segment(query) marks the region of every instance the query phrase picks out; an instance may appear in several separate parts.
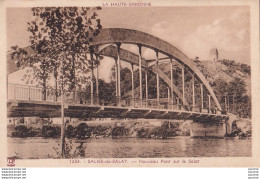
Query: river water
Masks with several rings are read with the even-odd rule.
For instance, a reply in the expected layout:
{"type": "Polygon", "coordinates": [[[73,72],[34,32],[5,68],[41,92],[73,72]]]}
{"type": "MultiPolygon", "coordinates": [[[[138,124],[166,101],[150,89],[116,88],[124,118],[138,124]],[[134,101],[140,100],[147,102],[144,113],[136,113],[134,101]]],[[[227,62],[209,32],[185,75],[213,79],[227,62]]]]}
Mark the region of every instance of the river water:
{"type": "MultiPolygon", "coordinates": [[[[115,139],[109,138],[93,139],[88,139],[84,141],[71,140],[67,140],[69,145],[73,146],[71,152],[72,153],[76,150],[75,148],[82,142],[85,149],[85,157],[88,158],[150,158],[195,157],[250,157],[252,153],[251,146],[251,139],[242,140],[236,139],[193,139],[189,137],[178,137],[170,139],[149,139],[127,138],[115,139]]],[[[8,157],[14,157],[25,159],[32,159],[59,158],[59,147],[60,139],[49,139],[37,137],[31,138],[8,138],[8,157]]]]}

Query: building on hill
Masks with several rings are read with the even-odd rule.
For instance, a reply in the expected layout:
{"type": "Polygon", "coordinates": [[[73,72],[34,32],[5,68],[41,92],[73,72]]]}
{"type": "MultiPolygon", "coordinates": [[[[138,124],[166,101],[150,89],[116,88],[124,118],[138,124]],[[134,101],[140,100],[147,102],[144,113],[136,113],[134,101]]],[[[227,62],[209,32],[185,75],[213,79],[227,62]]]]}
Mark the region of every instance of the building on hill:
{"type": "Polygon", "coordinates": [[[214,61],[218,61],[219,57],[219,53],[217,48],[213,48],[215,49],[211,49],[210,52],[210,59],[213,59],[214,61]]]}

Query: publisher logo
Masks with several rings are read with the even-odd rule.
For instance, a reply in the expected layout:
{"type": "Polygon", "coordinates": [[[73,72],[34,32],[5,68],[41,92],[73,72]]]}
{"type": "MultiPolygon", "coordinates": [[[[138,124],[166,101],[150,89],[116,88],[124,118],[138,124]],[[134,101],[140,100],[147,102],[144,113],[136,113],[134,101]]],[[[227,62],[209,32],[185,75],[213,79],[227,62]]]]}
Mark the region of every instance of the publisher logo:
{"type": "Polygon", "coordinates": [[[14,167],[15,165],[15,159],[13,158],[8,158],[7,161],[7,166],[10,167],[14,167]]]}

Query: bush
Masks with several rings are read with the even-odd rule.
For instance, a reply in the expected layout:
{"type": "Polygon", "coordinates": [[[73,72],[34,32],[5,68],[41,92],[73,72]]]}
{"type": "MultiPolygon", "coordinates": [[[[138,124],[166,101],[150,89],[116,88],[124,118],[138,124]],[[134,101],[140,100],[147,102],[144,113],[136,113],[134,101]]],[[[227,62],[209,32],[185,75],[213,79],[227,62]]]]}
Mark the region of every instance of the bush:
{"type": "Polygon", "coordinates": [[[68,125],[67,129],[66,130],[66,136],[67,138],[71,138],[75,137],[74,131],[74,127],[72,125],[68,125]]]}
{"type": "Polygon", "coordinates": [[[141,129],[137,131],[137,134],[138,138],[149,138],[148,129],[141,128],[141,129]]]}
{"type": "Polygon", "coordinates": [[[91,135],[91,130],[90,126],[89,128],[87,124],[83,123],[79,124],[74,130],[74,134],[73,136],[74,136],[78,139],[85,139],[90,137],[91,135]]]}
{"type": "Polygon", "coordinates": [[[61,132],[61,128],[57,126],[54,127],[50,126],[46,126],[48,125],[42,127],[42,136],[45,137],[51,137],[55,138],[59,137],[61,132]]]}
{"type": "Polygon", "coordinates": [[[29,137],[30,132],[28,128],[24,125],[20,125],[15,127],[15,132],[12,132],[12,137],[29,137]]]}
{"type": "Polygon", "coordinates": [[[113,138],[115,137],[124,136],[128,134],[128,130],[124,127],[126,126],[117,126],[113,128],[111,133],[113,138]]]}
{"type": "Polygon", "coordinates": [[[169,122],[165,121],[165,123],[164,121],[160,127],[156,127],[152,129],[146,128],[142,128],[137,131],[137,137],[140,138],[153,138],[151,137],[166,139],[170,137],[176,136],[178,134],[175,132],[179,131],[178,126],[179,128],[179,123],[177,123],[171,122],[169,126],[169,122]]]}
{"type": "Polygon", "coordinates": [[[28,127],[24,125],[20,125],[15,127],[15,131],[11,133],[11,136],[14,137],[33,137],[37,135],[37,134],[36,132],[31,129],[33,128],[26,128],[28,127]]]}
{"type": "Polygon", "coordinates": [[[154,128],[156,129],[150,134],[158,137],[160,137],[158,138],[166,139],[170,137],[176,136],[176,129],[169,128],[165,128],[161,126],[161,127],[154,128]]]}

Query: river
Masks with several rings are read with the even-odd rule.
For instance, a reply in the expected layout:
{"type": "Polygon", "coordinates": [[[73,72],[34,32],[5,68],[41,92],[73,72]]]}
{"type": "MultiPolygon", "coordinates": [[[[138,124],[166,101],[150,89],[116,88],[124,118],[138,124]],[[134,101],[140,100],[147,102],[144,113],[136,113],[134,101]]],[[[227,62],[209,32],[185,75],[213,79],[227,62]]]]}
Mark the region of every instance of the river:
{"type": "MultiPolygon", "coordinates": [[[[251,139],[242,140],[236,139],[193,139],[189,137],[176,137],[171,139],[149,139],[127,138],[114,139],[110,138],[93,139],[93,138],[83,141],[83,146],[85,149],[85,158],[157,158],[188,157],[250,157],[252,154],[251,143],[251,139]]],[[[55,139],[35,137],[31,138],[12,138],[8,137],[8,157],[15,157],[23,159],[34,159],[59,158],[59,147],[60,139],[55,139]]],[[[71,153],[75,152],[75,147],[79,146],[82,141],[72,140],[67,140],[69,145],[73,146],[71,153]]]]}

